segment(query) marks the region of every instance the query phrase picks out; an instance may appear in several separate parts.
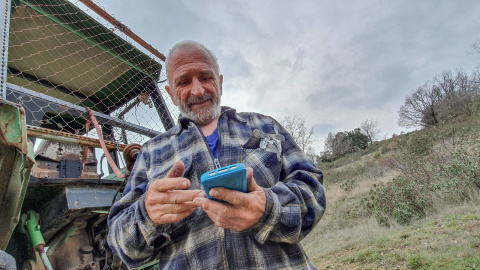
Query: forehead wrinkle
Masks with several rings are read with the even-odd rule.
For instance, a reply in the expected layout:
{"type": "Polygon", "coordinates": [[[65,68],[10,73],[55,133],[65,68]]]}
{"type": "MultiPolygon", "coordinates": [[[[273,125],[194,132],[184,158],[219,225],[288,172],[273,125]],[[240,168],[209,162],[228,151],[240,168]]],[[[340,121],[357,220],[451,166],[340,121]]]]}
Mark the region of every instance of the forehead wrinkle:
{"type": "Polygon", "coordinates": [[[175,50],[170,52],[167,63],[167,79],[170,79],[170,74],[174,76],[173,71],[181,67],[182,65],[190,63],[199,63],[207,65],[209,69],[212,69],[215,76],[219,76],[219,70],[217,61],[215,56],[210,54],[204,48],[196,47],[191,47],[188,46],[184,47],[180,47],[175,50]]]}

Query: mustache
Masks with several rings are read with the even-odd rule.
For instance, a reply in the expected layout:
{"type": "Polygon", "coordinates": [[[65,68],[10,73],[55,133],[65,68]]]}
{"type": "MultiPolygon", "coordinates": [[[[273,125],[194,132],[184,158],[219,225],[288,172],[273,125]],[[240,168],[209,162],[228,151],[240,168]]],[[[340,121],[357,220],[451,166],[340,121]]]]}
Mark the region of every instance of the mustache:
{"type": "Polygon", "coordinates": [[[203,103],[204,102],[210,100],[213,102],[214,97],[213,96],[211,93],[205,93],[204,95],[200,97],[194,96],[189,97],[187,101],[186,102],[187,107],[190,107],[191,105],[203,103]]]}

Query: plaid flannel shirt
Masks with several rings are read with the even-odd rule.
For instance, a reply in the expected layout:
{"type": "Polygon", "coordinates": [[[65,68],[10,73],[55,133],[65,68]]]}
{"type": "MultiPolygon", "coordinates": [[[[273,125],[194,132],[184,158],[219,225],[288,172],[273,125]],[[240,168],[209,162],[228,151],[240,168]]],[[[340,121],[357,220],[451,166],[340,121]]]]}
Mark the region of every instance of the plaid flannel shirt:
{"type": "Polygon", "coordinates": [[[234,109],[223,107],[218,123],[219,142],[218,159],[222,166],[238,163],[242,163],[247,167],[252,167],[257,184],[264,188],[266,196],[266,207],[265,212],[257,224],[247,230],[239,232],[217,227],[201,208],[197,208],[190,216],[176,223],[161,225],[154,223],[148,216],[145,208],[144,199],[149,185],[152,181],[165,177],[175,162],[181,159],[185,165],[184,177],[191,180],[191,189],[202,189],[200,177],[204,172],[215,169],[214,159],[200,128],[193,122],[185,118],[181,118],[178,125],[144,144],[141,149],[122,197],[111,209],[108,220],[109,228],[108,242],[113,251],[130,267],[137,267],[157,259],[161,269],[314,269],[313,265],[304,252],[300,242],[313,228],[323,215],[326,205],[322,173],[296,144],[289,133],[271,117],[253,113],[237,113],[234,109]]]}

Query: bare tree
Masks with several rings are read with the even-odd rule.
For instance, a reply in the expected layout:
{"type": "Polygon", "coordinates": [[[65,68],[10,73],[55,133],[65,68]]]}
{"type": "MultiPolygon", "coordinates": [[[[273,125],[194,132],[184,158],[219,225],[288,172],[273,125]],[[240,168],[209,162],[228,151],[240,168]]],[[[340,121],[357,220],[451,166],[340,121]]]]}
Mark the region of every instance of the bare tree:
{"type": "Polygon", "coordinates": [[[439,123],[437,110],[435,106],[440,99],[439,90],[432,82],[426,82],[424,85],[418,88],[410,95],[405,98],[405,103],[401,107],[399,113],[399,120],[398,122],[399,126],[410,127],[422,127],[435,125],[439,123]]]}
{"type": "Polygon", "coordinates": [[[370,145],[372,145],[374,140],[376,140],[380,132],[378,120],[368,120],[368,119],[361,123],[360,128],[363,132],[369,139],[370,143],[370,145]]]}
{"type": "Polygon", "coordinates": [[[425,127],[437,125],[441,122],[456,118],[467,117],[471,116],[473,112],[472,107],[475,99],[480,95],[479,80],[479,76],[478,72],[474,72],[470,78],[464,71],[458,70],[455,75],[448,71],[434,77],[434,79],[426,83],[409,96],[405,97],[405,103],[400,107],[398,125],[408,127],[414,127],[418,126],[425,127]]]}
{"type": "Polygon", "coordinates": [[[473,72],[469,77],[467,73],[458,70],[455,78],[456,86],[454,103],[449,108],[456,108],[458,116],[459,115],[471,116],[473,113],[473,106],[474,101],[480,94],[480,90],[478,78],[478,71],[473,72]]]}
{"type": "Polygon", "coordinates": [[[306,124],[306,120],[303,116],[299,115],[292,116],[286,116],[279,120],[280,124],[290,133],[294,140],[305,153],[317,139],[314,135],[314,131],[313,127],[307,128],[306,124]]]}
{"type": "Polygon", "coordinates": [[[436,87],[438,87],[441,99],[437,103],[435,106],[437,107],[436,111],[439,112],[439,116],[441,120],[447,120],[461,116],[470,116],[472,113],[471,106],[474,93],[468,76],[465,72],[458,70],[455,76],[450,71],[444,72],[439,76],[436,76],[434,80],[436,87]]]}

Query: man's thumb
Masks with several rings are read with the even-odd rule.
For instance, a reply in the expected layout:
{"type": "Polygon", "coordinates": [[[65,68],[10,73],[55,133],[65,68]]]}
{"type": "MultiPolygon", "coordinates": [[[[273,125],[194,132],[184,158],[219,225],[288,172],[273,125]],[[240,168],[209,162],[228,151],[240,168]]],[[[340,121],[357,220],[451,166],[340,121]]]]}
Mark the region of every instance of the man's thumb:
{"type": "Polygon", "coordinates": [[[166,177],[169,178],[173,178],[180,177],[183,175],[185,167],[184,163],[181,161],[176,161],[173,166],[169,172],[166,177]]]}
{"type": "Polygon", "coordinates": [[[253,169],[249,167],[247,167],[247,192],[250,192],[256,190],[258,186],[256,182],[253,177],[253,169]]]}

